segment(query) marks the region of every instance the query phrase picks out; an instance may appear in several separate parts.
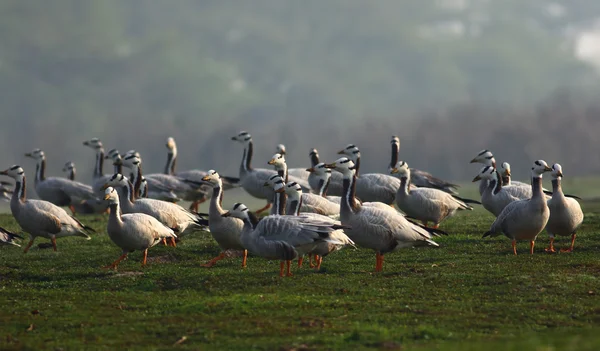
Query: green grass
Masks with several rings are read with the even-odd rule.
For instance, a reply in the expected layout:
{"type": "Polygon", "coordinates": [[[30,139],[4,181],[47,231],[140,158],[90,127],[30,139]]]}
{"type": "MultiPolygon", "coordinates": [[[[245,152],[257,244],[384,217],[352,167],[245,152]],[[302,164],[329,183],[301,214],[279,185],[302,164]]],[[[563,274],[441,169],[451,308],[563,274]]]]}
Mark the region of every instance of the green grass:
{"type": "MultiPolygon", "coordinates": [[[[82,217],[82,221],[100,232],[89,241],[69,237],[58,240],[58,252],[35,247],[26,255],[17,247],[0,247],[0,349],[115,349],[248,350],[335,349],[494,350],[600,350],[600,268],[599,251],[600,203],[585,203],[586,219],[578,237],[574,253],[549,255],[542,251],[548,241],[545,232],[540,235],[534,256],[527,255],[527,243],[519,243],[519,256],[512,256],[509,240],[503,237],[488,240],[480,238],[492,222],[492,216],[481,210],[460,214],[442,225],[451,235],[437,240],[441,248],[409,249],[386,255],[383,273],[374,275],[375,253],[362,249],[346,249],[325,258],[322,272],[296,268],[294,278],[278,278],[278,263],[251,257],[245,270],[240,269],[240,258],[227,259],[210,270],[199,266],[219,252],[208,232],[184,238],[177,248],[158,246],[150,250],[148,266],[140,267],[141,254],[136,252],[120,265],[118,273],[100,268],[116,259],[121,252],[105,235],[105,218],[82,217]],[[185,335],[186,340],[173,347],[185,335]]],[[[0,225],[12,230],[19,228],[10,215],[0,215],[0,225]]],[[[567,246],[569,239],[559,238],[557,247],[567,246]]]]}

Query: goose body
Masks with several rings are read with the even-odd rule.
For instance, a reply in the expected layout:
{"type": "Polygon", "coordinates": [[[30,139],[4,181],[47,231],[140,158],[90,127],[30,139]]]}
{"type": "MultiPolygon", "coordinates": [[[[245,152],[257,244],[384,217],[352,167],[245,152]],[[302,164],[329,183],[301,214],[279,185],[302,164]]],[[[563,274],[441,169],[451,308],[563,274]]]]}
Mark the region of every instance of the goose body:
{"type": "MultiPolygon", "coordinates": [[[[95,199],[83,200],[78,203],[72,203],[76,213],[88,214],[105,213],[108,209],[108,203],[100,198],[93,198],[95,199]]],[[[75,181],[76,173],[76,167],[74,162],[68,160],[63,167],[63,172],[67,172],[67,179],[75,181]]]]}
{"type": "Polygon", "coordinates": [[[503,234],[512,240],[513,251],[516,256],[516,240],[526,240],[530,242],[530,252],[532,255],[537,236],[545,227],[551,214],[542,191],[542,174],[551,170],[545,161],[539,160],[534,163],[532,170],[532,190],[533,194],[530,199],[515,201],[512,202],[505,207],[493,223],[489,231],[484,234],[484,237],[489,236],[495,236],[503,234]]]}
{"type": "MultiPolygon", "coordinates": [[[[484,166],[473,180],[473,182],[480,181],[488,185],[481,198],[481,202],[484,208],[497,217],[498,217],[505,207],[509,204],[515,201],[524,200],[531,198],[531,195],[528,196],[519,189],[514,186],[503,186],[499,172],[491,166],[484,166]]],[[[530,187],[530,194],[531,192],[531,185],[530,187]]]]}
{"type": "Polygon", "coordinates": [[[305,213],[314,213],[333,218],[338,218],[340,207],[339,205],[321,196],[314,194],[302,192],[302,187],[295,182],[288,182],[285,187],[285,191],[288,198],[286,211],[288,214],[296,212],[305,213]],[[299,207],[297,211],[292,210],[293,205],[299,207]]]}
{"type": "Polygon", "coordinates": [[[11,177],[15,180],[15,189],[12,196],[10,204],[12,214],[23,230],[29,234],[30,240],[25,250],[26,253],[32,245],[36,237],[43,237],[51,240],[54,249],[56,252],[56,239],[68,236],[78,236],[90,239],[88,232],[94,230],[84,225],[72,216],[68,215],[66,211],[50,202],[42,200],[30,200],[26,198],[26,180],[24,172],[20,166],[15,165],[10,168],[0,173],[11,177]]]}

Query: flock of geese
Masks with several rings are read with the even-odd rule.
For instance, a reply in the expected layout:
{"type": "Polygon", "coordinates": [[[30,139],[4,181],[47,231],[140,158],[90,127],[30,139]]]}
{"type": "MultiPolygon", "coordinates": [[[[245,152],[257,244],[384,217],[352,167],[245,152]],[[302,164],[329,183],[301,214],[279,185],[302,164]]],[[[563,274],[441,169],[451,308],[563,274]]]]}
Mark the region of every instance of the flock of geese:
{"type": "MultiPolygon", "coordinates": [[[[82,143],[96,152],[91,185],[76,181],[76,166],[70,161],[63,166],[67,177],[47,177],[45,151],[36,149],[25,155],[36,162],[34,188],[40,200],[27,199],[25,171],[17,164],[0,173],[14,179],[14,185],[3,181],[0,185],[1,196],[9,201],[12,215],[30,238],[24,252],[32,246],[36,237],[48,238],[56,252],[56,238],[78,236],[89,239],[94,230],[73,217],[78,213],[109,213],[107,231],[110,238],[122,251],[122,255],[107,268],[117,269],[118,264],[136,249],[143,252],[142,265],[146,264],[148,249],[159,243],[175,247],[185,234],[208,230],[222,250],[220,254],[202,266],[211,267],[232,252],[242,252],[242,267],[246,267],[247,254],[280,261],[280,276],[291,276],[291,261],[297,258],[299,267],[307,254],[310,267],[320,268],[323,257],[348,245],[371,249],[376,253],[375,272],[383,269],[384,255],[402,248],[422,246],[439,246],[433,238],[446,234],[438,226],[458,211],[473,210],[472,204],[480,204],[496,217],[485,237],[503,234],[512,240],[513,251],[516,256],[516,241],[529,241],[532,255],[537,234],[546,229],[551,239],[547,252],[555,252],[554,236],[571,236],[571,247],[560,251],[572,251],[577,231],[584,218],[576,196],[564,194],[561,187],[562,167],[557,163],[551,167],[543,160],[534,161],[531,170],[531,185],[511,180],[510,164],[504,162],[497,170],[495,158],[489,150],[482,150],[471,162],[484,164],[473,181],[480,181],[481,201],[460,198],[457,193],[458,185],[442,180],[399,160],[400,140],[395,135],[391,141],[391,159],[387,173],[360,173],[361,157],[359,148],[351,143],[339,151],[341,157],[330,163],[321,162],[317,149],[309,151],[311,166],[307,168],[288,168],[285,158],[287,148],[280,144],[267,164],[272,168],[252,167],[253,141],[249,132],[243,131],[230,139],[242,145],[243,151],[238,177],[223,176],[214,170],[198,170],[176,171],[177,146],[173,138],[167,138],[167,162],[162,173],[143,174],[141,155],[133,149],[123,155],[115,148],[106,153],[101,141],[95,138],[82,143]],[[266,206],[252,213],[245,204],[237,203],[229,210],[221,208],[225,190],[240,187],[252,196],[266,201],[266,206]],[[552,192],[542,188],[542,175],[549,171],[552,179],[552,192]],[[198,204],[210,200],[208,215],[197,213],[198,204]],[[111,160],[114,168],[111,174],[103,174],[104,159],[111,160]],[[176,203],[182,199],[192,203],[188,210],[176,203]],[[269,214],[260,218],[256,216],[267,209],[269,214]],[[130,170],[125,176],[123,167],[130,170]],[[70,214],[62,207],[69,207],[70,214]]],[[[19,245],[14,238],[23,238],[0,227],[0,243],[19,245]]]]}

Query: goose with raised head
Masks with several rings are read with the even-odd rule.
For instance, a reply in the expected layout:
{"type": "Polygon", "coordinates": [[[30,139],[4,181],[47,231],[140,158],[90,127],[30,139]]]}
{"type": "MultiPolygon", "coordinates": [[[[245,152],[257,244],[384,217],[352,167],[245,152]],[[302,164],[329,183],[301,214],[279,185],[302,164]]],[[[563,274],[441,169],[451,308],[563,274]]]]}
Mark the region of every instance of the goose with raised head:
{"type": "MultiPolygon", "coordinates": [[[[480,163],[486,166],[496,168],[496,161],[491,151],[484,149],[478,153],[478,155],[471,160],[470,163],[480,163]]],[[[483,195],[484,191],[488,188],[489,183],[487,179],[483,181],[481,181],[478,188],[480,195],[483,195]]]]}
{"type": "Polygon", "coordinates": [[[304,193],[301,186],[294,181],[292,181],[285,184],[285,190],[286,194],[291,201],[288,201],[286,208],[286,213],[291,214],[290,207],[299,206],[299,211],[303,213],[313,213],[333,218],[339,218],[340,205],[318,195],[309,193],[304,193]],[[291,203],[295,200],[296,204],[291,203]],[[297,201],[301,203],[298,206],[297,201]]]}
{"type": "MultiPolygon", "coordinates": [[[[268,162],[268,164],[273,166],[278,174],[283,178],[284,182],[294,181],[302,186],[304,191],[309,192],[311,191],[311,189],[307,179],[301,179],[293,176],[289,174],[288,167],[285,158],[283,154],[276,153],[268,162]]],[[[307,174],[309,172],[305,171],[307,174]]]]}
{"type": "MultiPolygon", "coordinates": [[[[308,183],[308,179],[310,174],[305,168],[288,168],[287,171],[289,175],[294,177],[295,178],[300,179],[308,183]]],[[[276,153],[286,156],[286,148],[284,144],[278,144],[276,148],[276,153]]]]}
{"type": "Polygon", "coordinates": [[[190,232],[205,230],[205,228],[208,224],[207,220],[197,213],[193,213],[176,204],[164,201],[148,198],[135,199],[133,186],[129,180],[121,174],[114,174],[109,181],[105,184],[105,188],[110,186],[115,188],[120,197],[120,207],[124,213],[144,213],[155,218],[173,230],[179,237],[190,232]]]}
{"type": "Polygon", "coordinates": [[[73,214],[77,212],[73,204],[78,204],[85,200],[96,199],[95,194],[90,186],[82,183],[64,178],[56,177],[46,177],[45,173],[46,165],[46,159],[44,151],[40,149],[35,149],[31,152],[24,155],[36,160],[36,175],[34,185],[39,198],[43,200],[48,201],[58,206],[69,206],[73,214]]]}
{"type": "Polygon", "coordinates": [[[108,202],[110,213],[107,225],[107,233],[112,242],[122,249],[122,255],[110,265],[104,268],[116,270],[119,263],[128,256],[129,253],[138,250],[143,252],[142,266],[145,266],[147,261],[148,249],[154,246],[165,239],[170,238],[173,243],[176,236],[174,231],[153,217],[143,213],[137,213],[121,214],[119,202],[119,197],[115,189],[108,187],[105,191],[105,195],[104,200],[108,202]]]}
{"type": "MultiPolygon", "coordinates": [[[[438,189],[453,195],[459,195],[456,191],[459,185],[448,182],[436,177],[429,173],[424,171],[413,168],[410,168],[411,180],[411,184],[417,187],[421,187],[438,189]]],[[[388,170],[390,173],[399,161],[400,140],[398,136],[392,136],[391,145],[391,160],[388,170]]]]}
{"type": "Polygon", "coordinates": [[[376,262],[375,271],[382,271],[383,266],[384,254],[403,248],[418,246],[440,246],[432,240],[432,236],[437,235],[444,232],[434,229],[420,226],[409,221],[401,214],[395,211],[382,209],[375,206],[362,206],[355,198],[357,182],[354,162],[345,156],[326,166],[342,173],[344,180],[344,193],[342,202],[340,206],[340,219],[342,224],[352,228],[345,231],[349,238],[359,246],[374,250],[376,254],[376,262]]]}
{"type": "MultiPolygon", "coordinates": [[[[102,213],[106,213],[108,209],[108,203],[101,198],[95,198],[93,199],[83,200],[78,203],[72,203],[76,213],[89,214],[102,213]]],[[[65,172],[69,180],[75,181],[76,173],[76,167],[74,162],[68,160],[63,167],[63,172],[65,172]]]]}
{"type": "Polygon", "coordinates": [[[74,162],[70,161],[67,161],[63,167],[62,171],[66,173],[66,178],[70,180],[74,181],[76,176],[76,167],[74,162]]]}
{"type": "MultiPolygon", "coordinates": [[[[503,162],[501,166],[501,170],[502,184],[504,186],[516,186],[522,188],[523,194],[527,194],[529,198],[531,195],[531,188],[529,184],[517,181],[512,180],[511,167],[508,162],[503,162]]],[[[545,188],[542,189],[548,200],[553,196],[553,192],[545,188]]],[[[575,195],[567,194],[563,194],[564,197],[577,199],[581,201],[581,198],[575,195]]]]}
{"type": "Polygon", "coordinates": [[[512,240],[513,253],[517,255],[516,246],[516,240],[526,240],[530,242],[530,254],[533,254],[535,243],[537,236],[545,227],[549,219],[550,213],[545,197],[542,191],[542,174],[552,170],[544,160],[538,160],[533,163],[531,174],[532,197],[530,199],[515,201],[507,205],[498,216],[491,226],[490,230],[483,235],[483,237],[491,236],[492,237],[503,234],[512,240]]]}
{"type": "Polygon", "coordinates": [[[447,218],[453,216],[458,210],[473,210],[473,208],[466,203],[472,203],[481,204],[477,201],[468,199],[463,199],[444,191],[434,188],[425,188],[421,187],[409,189],[411,181],[411,170],[406,162],[402,161],[398,161],[395,167],[391,169],[391,173],[399,177],[401,181],[401,185],[396,195],[396,206],[409,217],[419,220],[426,226],[428,222],[433,222],[433,228],[438,228],[439,224],[447,218]]]}
{"type": "Polygon", "coordinates": [[[380,202],[392,206],[395,200],[395,196],[400,186],[400,180],[389,175],[377,173],[360,174],[360,162],[361,155],[358,147],[353,144],[349,144],[342,150],[338,152],[338,154],[345,155],[353,162],[355,169],[353,169],[356,173],[357,180],[355,184],[356,190],[355,196],[364,202],[380,202]]]}
{"type": "Polygon", "coordinates": [[[19,247],[22,246],[16,242],[15,239],[18,238],[22,240],[25,239],[19,235],[16,234],[9,231],[4,228],[0,227],[0,245],[11,245],[19,247]]]}
{"type": "Polygon", "coordinates": [[[95,151],[95,160],[93,172],[92,184],[92,188],[97,197],[101,200],[104,196],[104,191],[102,187],[106,181],[110,178],[112,174],[104,174],[103,169],[104,161],[106,157],[102,142],[97,138],[92,138],[92,139],[84,141],[83,145],[88,147],[95,151]]]}
{"type": "Polygon", "coordinates": [[[481,201],[484,208],[495,216],[497,217],[509,203],[530,198],[532,196],[524,196],[520,190],[513,186],[502,186],[501,176],[495,168],[491,166],[484,166],[473,180],[473,182],[481,181],[488,184],[488,186],[481,196],[481,201]]]}
{"type": "Polygon", "coordinates": [[[284,263],[287,263],[287,276],[292,276],[291,269],[291,260],[301,256],[311,251],[322,242],[329,242],[335,244],[342,244],[331,237],[331,233],[338,229],[345,229],[346,227],[304,216],[271,215],[265,217],[260,220],[241,203],[236,203],[231,210],[221,215],[225,217],[232,216],[241,219],[244,224],[241,236],[242,245],[252,254],[269,259],[275,259],[280,260],[280,276],[284,277],[284,263]]]}
{"type": "Polygon", "coordinates": [[[574,248],[574,244],[577,230],[583,222],[584,215],[580,205],[575,199],[566,197],[563,193],[562,188],[562,177],[563,179],[562,166],[556,162],[552,167],[551,173],[553,193],[552,198],[547,202],[550,212],[550,216],[546,227],[550,240],[549,248],[546,249],[547,252],[555,252],[553,243],[556,235],[563,236],[571,236],[571,244],[569,248],[559,250],[562,252],[572,252],[574,248]]]}
{"type": "Polygon", "coordinates": [[[1,172],[0,175],[5,175],[15,179],[15,188],[11,199],[10,206],[12,214],[23,230],[29,234],[30,240],[24,251],[26,253],[33,244],[36,237],[50,238],[54,251],[57,251],[56,240],[58,238],[69,236],[78,236],[83,237],[89,240],[88,232],[96,232],[91,228],[84,225],[61,208],[48,201],[40,200],[28,200],[26,196],[26,179],[24,170],[19,165],[14,165],[9,168],[1,172]]]}
{"type": "Polygon", "coordinates": [[[207,263],[202,267],[210,267],[214,266],[216,262],[226,257],[229,250],[243,251],[242,268],[246,268],[247,254],[248,252],[242,243],[240,237],[243,227],[243,223],[241,219],[232,217],[225,217],[221,216],[226,212],[222,207],[223,195],[224,190],[222,180],[219,174],[214,170],[209,170],[206,175],[201,180],[209,185],[213,188],[213,193],[210,201],[209,212],[209,226],[211,234],[221,249],[222,251],[219,255],[207,263]]]}
{"type": "Polygon", "coordinates": [[[122,165],[123,165],[122,161],[122,157],[120,154],[119,150],[115,148],[113,148],[106,153],[105,159],[109,159],[112,161],[114,170],[113,169],[113,174],[118,173],[122,173],[122,165]]]}
{"type": "Polygon", "coordinates": [[[268,178],[268,179],[264,184],[265,187],[269,187],[273,190],[273,194],[272,205],[269,211],[269,215],[285,215],[286,211],[287,199],[285,192],[285,183],[282,177],[277,174],[275,174],[268,178]]]}
{"type": "MultiPolygon", "coordinates": [[[[320,196],[332,202],[339,204],[341,200],[341,196],[330,196],[328,195],[332,177],[333,174],[338,175],[341,180],[342,178],[341,173],[338,172],[332,173],[332,170],[326,167],[324,163],[317,163],[311,167],[306,170],[310,173],[309,182],[313,191],[320,196]]],[[[339,187],[339,194],[342,194],[342,183],[340,180],[339,187]]]]}

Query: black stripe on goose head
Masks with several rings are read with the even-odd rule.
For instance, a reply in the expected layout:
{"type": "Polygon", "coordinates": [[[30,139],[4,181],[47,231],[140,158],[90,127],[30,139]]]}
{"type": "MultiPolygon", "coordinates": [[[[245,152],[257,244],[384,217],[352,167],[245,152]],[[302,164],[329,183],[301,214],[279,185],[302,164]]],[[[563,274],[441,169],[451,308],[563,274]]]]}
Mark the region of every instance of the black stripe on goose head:
{"type": "Polygon", "coordinates": [[[487,149],[482,150],[481,152],[479,152],[477,156],[480,156],[486,153],[491,152],[487,149]]]}

